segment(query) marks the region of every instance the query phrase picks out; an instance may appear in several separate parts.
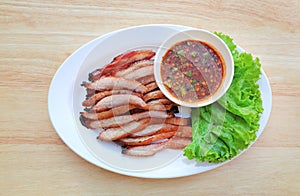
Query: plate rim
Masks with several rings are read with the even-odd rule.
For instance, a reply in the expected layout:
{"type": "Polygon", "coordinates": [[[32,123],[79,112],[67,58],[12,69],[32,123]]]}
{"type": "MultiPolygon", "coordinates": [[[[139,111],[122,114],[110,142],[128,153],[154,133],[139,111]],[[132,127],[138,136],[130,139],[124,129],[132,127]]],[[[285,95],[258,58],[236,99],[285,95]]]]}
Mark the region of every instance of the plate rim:
{"type": "MultiPolygon", "coordinates": [[[[264,130],[269,120],[270,115],[272,106],[272,93],[270,83],[266,74],[261,67],[261,76],[264,76],[267,83],[267,89],[270,96],[268,101],[271,101],[268,105],[269,109],[266,114],[267,118],[264,124],[261,129],[261,132],[251,144],[239,154],[232,159],[219,164],[214,168],[203,171],[188,173],[179,175],[173,174],[167,176],[163,176],[151,175],[152,171],[140,172],[130,172],[116,169],[111,167],[107,165],[94,163],[100,160],[96,158],[92,158],[93,155],[88,156],[84,156],[75,149],[77,148],[64,138],[61,133],[57,128],[55,120],[53,116],[53,108],[50,107],[53,100],[51,96],[53,93],[55,81],[58,79],[58,75],[62,72],[64,66],[73,58],[82,53],[87,57],[88,53],[102,41],[109,36],[119,32],[125,31],[130,29],[148,27],[160,27],[183,28],[193,28],[187,26],[167,24],[150,24],[148,25],[142,25],[129,27],[110,32],[94,39],[83,45],[72,53],[60,66],[57,70],[52,79],[50,85],[48,93],[48,114],[53,127],[56,132],[66,145],[74,152],[82,158],[87,161],[97,166],[112,172],[121,174],[129,176],[144,178],[174,178],[188,176],[197,174],[212,170],[225,164],[240,156],[245,151],[249,149],[257,140],[261,134],[264,130]]],[[[154,171],[161,170],[168,166],[159,169],[154,171]]]]}

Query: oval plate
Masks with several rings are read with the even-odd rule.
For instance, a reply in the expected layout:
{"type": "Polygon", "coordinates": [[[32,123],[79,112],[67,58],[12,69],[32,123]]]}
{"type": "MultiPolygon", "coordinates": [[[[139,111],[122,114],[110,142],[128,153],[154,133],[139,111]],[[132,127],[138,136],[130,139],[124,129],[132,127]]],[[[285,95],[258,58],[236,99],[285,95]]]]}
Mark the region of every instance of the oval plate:
{"type": "MultiPolygon", "coordinates": [[[[125,175],[146,178],[171,178],[187,176],[200,173],[214,169],[233,160],[233,159],[219,164],[199,163],[187,159],[183,156],[181,151],[176,156],[169,159],[158,166],[157,165],[149,168],[143,168],[140,170],[125,169],[108,163],[105,157],[99,158],[93,151],[93,147],[89,147],[83,139],[80,130],[81,130],[78,117],[78,108],[74,107],[77,103],[73,103],[75,90],[73,89],[81,88],[78,84],[77,75],[82,74],[86,75],[91,71],[98,66],[102,66],[109,62],[100,62],[100,64],[95,63],[95,58],[85,58],[103,44],[108,41],[110,36],[122,43],[126,37],[129,40],[134,40],[129,48],[127,44],[121,44],[123,47],[126,46],[128,50],[143,48],[155,49],[160,45],[163,40],[181,30],[188,29],[191,27],[171,25],[146,25],[127,28],[112,32],[102,36],[82,46],[69,57],[60,67],[57,71],[50,85],[48,97],[48,110],[51,121],[57,133],[69,148],[84,159],[93,164],[110,171],[125,175]],[[83,67],[83,63],[93,65],[89,68],[83,67]]],[[[258,81],[261,91],[264,111],[260,120],[260,128],[257,133],[257,138],[260,136],[269,119],[272,103],[272,95],[270,85],[267,77],[262,69],[261,79],[258,81]]],[[[109,60],[117,54],[125,52],[124,48],[117,49],[114,45],[106,49],[111,56],[102,57],[109,60]]],[[[250,147],[251,145],[243,151],[238,156],[250,147]]],[[[93,136],[92,140],[97,140],[93,136]]]]}

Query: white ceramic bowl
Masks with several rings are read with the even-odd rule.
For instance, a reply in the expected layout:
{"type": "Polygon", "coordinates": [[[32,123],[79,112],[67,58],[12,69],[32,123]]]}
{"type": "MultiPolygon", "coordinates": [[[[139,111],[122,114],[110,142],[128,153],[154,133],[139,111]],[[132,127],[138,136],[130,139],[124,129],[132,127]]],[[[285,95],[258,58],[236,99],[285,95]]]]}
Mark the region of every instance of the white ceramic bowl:
{"type": "Polygon", "coordinates": [[[159,48],[156,54],[154,64],[154,71],[155,79],[160,89],[167,98],[180,105],[186,107],[200,107],[211,104],[220,98],[226,92],[230,85],[232,81],[234,73],[234,64],[232,55],[229,49],[225,43],[218,37],[214,34],[208,31],[199,29],[191,29],[187,30],[181,31],[167,39],[159,48]],[[206,43],[216,51],[223,59],[223,61],[225,64],[224,68],[225,72],[221,85],[215,93],[204,99],[193,103],[181,100],[175,97],[167,90],[162,81],[161,72],[161,64],[164,56],[169,49],[177,43],[187,40],[195,40],[200,41],[206,43]]]}

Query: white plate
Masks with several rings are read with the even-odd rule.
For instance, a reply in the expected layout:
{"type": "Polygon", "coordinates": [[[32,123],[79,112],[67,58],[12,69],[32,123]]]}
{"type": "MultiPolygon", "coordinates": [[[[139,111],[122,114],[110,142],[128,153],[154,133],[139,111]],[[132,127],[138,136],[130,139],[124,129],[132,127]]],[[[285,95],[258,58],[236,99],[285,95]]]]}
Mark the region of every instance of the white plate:
{"type": "MultiPolygon", "coordinates": [[[[183,156],[181,151],[166,151],[156,157],[150,158],[147,161],[121,156],[119,147],[111,146],[113,144],[100,144],[96,141],[95,132],[88,131],[80,125],[78,112],[83,109],[78,105],[82,100],[83,90],[79,85],[83,80],[87,80],[87,74],[96,68],[110,62],[113,57],[128,50],[143,48],[157,49],[162,41],[180,30],[187,29],[190,27],[170,25],[146,25],[122,29],[102,36],[86,44],[73,53],[61,66],[56,73],[53,79],[49,90],[48,99],[48,108],[51,121],[56,131],[63,141],[77,154],[91,163],[110,171],[130,176],[149,178],[170,178],[186,176],[204,172],[220,166],[230,161],[219,164],[198,163],[188,160],[183,156]],[[145,166],[136,168],[136,160],[138,164],[147,163],[145,166]],[[95,145],[101,146],[102,150],[98,151],[95,145]],[[116,164],[116,162],[125,160],[124,164],[116,164]],[[164,154],[168,155],[166,159],[161,159],[164,154]],[[101,48],[102,53],[95,55],[101,48]],[[152,164],[159,160],[158,164],[152,164]],[[86,58],[88,54],[90,58],[86,58]]],[[[272,102],[272,95],[270,85],[265,73],[262,69],[262,75],[259,83],[263,101],[264,112],[260,121],[260,128],[257,133],[257,138],[259,137],[267,123],[270,114],[272,102]]]]}

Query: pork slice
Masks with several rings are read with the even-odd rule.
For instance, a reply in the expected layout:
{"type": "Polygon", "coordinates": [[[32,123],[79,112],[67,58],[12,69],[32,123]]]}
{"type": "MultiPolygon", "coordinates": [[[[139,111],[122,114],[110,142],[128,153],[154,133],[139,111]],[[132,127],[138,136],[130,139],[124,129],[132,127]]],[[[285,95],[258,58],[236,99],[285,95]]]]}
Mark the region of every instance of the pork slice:
{"type": "Polygon", "coordinates": [[[127,94],[119,94],[117,95],[111,95],[106,97],[101,100],[95,105],[93,106],[92,110],[95,111],[104,111],[112,108],[117,107],[124,105],[132,105],[141,108],[146,108],[147,104],[139,97],[135,95],[127,94]]]}
{"type": "Polygon", "coordinates": [[[163,142],[161,143],[157,143],[144,146],[137,146],[125,148],[122,151],[123,154],[131,156],[137,156],[141,157],[152,156],[156,154],[158,152],[164,149],[165,147],[165,143],[163,142]]]}
{"type": "Polygon", "coordinates": [[[101,132],[100,133],[98,137],[99,140],[108,141],[112,141],[120,139],[126,137],[131,134],[139,131],[147,126],[150,120],[151,119],[147,118],[139,121],[133,121],[129,123],[124,125],[117,128],[113,128],[107,129],[101,132]]]}
{"type": "Polygon", "coordinates": [[[128,90],[137,92],[144,93],[147,89],[144,85],[137,81],[123,78],[113,77],[104,77],[106,78],[101,78],[91,83],[87,82],[82,83],[82,87],[83,86],[89,89],[98,90],[128,90]]]}

